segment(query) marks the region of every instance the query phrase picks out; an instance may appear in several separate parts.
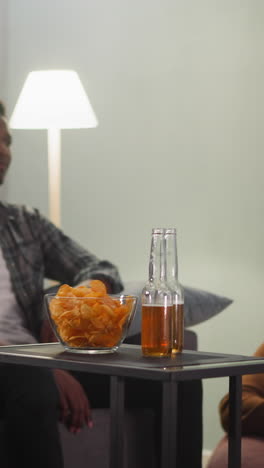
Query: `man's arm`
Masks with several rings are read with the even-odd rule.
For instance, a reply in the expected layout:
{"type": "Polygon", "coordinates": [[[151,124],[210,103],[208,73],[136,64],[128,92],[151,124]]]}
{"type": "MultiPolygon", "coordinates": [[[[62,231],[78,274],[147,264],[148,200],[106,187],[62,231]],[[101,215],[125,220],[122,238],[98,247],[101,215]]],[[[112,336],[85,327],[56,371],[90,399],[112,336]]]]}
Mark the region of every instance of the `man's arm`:
{"type": "Polygon", "coordinates": [[[67,236],[59,229],[44,217],[36,210],[27,213],[28,220],[32,234],[38,243],[40,243],[45,271],[45,277],[62,283],[66,283],[74,286],[88,279],[99,279],[107,285],[108,292],[117,293],[123,289],[123,285],[117,267],[108,260],[101,260],[67,236]]]}

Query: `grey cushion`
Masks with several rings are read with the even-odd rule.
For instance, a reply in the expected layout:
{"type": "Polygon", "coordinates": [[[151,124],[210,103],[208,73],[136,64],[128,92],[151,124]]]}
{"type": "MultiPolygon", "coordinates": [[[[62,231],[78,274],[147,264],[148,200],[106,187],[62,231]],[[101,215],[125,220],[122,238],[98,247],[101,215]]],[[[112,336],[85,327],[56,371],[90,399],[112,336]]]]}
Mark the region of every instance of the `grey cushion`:
{"type": "MultiPolygon", "coordinates": [[[[220,296],[213,293],[195,288],[184,286],[184,307],[185,327],[189,327],[200,323],[216,315],[222,311],[234,301],[226,297],[220,296]]],[[[135,316],[128,333],[128,337],[133,335],[140,332],[141,326],[141,292],[144,286],[144,281],[132,281],[130,282],[125,282],[123,293],[136,295],[139,297],[135,316]]]]}
{"type": "Polygon", "coordinates": [[[185,326],[187,327],[195,325],[209,319],[222,311],[234,301],[229,298],[222,296],[217,295],[211,292],[206,291],[195,288],[184,286],[184,294],[185,302],[184,306],[185,320],[185,326]]]}

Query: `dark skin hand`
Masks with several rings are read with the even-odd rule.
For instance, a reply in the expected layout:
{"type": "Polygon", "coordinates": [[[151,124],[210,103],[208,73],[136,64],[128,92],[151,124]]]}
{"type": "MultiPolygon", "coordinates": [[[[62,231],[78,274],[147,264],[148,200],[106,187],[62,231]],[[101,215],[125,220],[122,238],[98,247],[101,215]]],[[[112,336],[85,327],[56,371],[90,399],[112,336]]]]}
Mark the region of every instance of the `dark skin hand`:
{"type": "Polygon", "coordinates": [[[68,430],[74,434],[79,433],[85,424],[91,429],[93,426],[90,404],[81,385],[71,374],[66,371],[58,369],[54,369],[54,376],[59,391],[60,399],[60,406],[61,412],[60,417],[60,421],[64,423],[68,430]]]}
{"type": "MultiPolygon", "coordinates": [[[[93,424],[90,405],[86,395],[81,385],[69,372],[58,369],[53,370],[53,371],[56,384],[59,392],[60,400],[60,421],[65,424],[69,431],[76,435],[86,424],[89,428],[93,428],[93,424]]],[[[54,333],[48,320],[44,320],[41,332],[41,342],[46,343],[57,342],[58,340],[54,333]]]]}

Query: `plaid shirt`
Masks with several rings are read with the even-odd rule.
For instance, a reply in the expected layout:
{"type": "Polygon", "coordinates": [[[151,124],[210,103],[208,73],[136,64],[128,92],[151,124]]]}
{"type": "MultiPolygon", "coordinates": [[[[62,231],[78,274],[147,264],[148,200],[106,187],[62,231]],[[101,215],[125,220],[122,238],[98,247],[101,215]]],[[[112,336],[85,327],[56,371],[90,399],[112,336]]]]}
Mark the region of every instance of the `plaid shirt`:
{"type": "Polygon", "coordinates": [[[111,287],[112,293],[119,293],[123,287],[117,268],[111,263],[105,260],[101,261],[95,256],[77,244],[51,223],[35,209],[30,209],[23,206],[13,205],[0,202],[0,243],[9,272],[13,289],[18,303],[25,318],[27,327],[38,339],[42,316],[42,302],[44,290],[44,277],[63,283],[67,283],[73,286],[86,279],[92,278],[97,279],[105,279],[111,287]]]}

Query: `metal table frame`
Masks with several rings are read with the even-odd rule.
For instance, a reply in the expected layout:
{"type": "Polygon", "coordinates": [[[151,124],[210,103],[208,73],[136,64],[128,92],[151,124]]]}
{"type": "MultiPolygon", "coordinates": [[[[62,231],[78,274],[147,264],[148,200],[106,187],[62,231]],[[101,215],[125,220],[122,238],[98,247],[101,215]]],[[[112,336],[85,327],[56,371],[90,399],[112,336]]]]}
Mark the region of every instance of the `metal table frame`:
{"type": "Polygon", "coordinates": [[[109,375],[111,380],[110,391],[111,426],[110,431],[110,468],[123,468],[124,381],[125,377],[130,377],[161,381],[163,390],[162,405],[162,451],[161,468],[176,468],[176,460],[177,448],[175,443],[177,430],[177,394],[179,381],[224,377],[229,377],[230,405],[230,422],[228,460],[228,468],[241,468],[241,409],[242,375],[260,373],[264,372],[264,359],[260,358],[214,353],[206,353],[195,351],[185,351],[173,358],[147,358],[142,356],[140,345],[122,345],[117,353],[96,355],[65,352],[64,348],[58,343],[47,344],[4,346],[0,348],[0,362],[5,363],[29,365],[52,368],[57,368],[109,375]]]}

